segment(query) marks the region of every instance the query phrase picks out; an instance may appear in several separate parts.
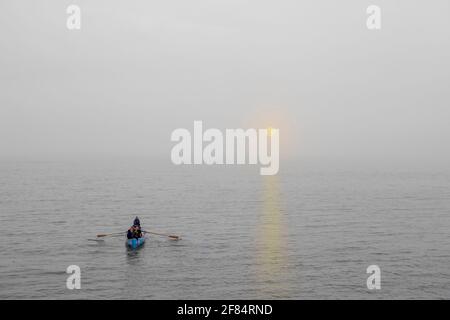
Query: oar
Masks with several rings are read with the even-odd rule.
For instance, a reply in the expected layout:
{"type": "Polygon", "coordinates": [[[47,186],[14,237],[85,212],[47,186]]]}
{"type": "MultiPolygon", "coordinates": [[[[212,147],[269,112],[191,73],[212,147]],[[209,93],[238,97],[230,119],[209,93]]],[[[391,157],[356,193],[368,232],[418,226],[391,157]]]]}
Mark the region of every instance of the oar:
{"type": "Polygon", "coordinates": [[[121,232],[119,233],[102,234],[98,234],[97,237],[105,237],[109,236],[122,235],[126,233],[124,232],[121,232]]]}
{"type": "Polygon", "coordinates": [[[154,234],[155,235],[164,236],[169,238],[173,240],[179,240],[181,239],[180,236],[173,235],[169,235],[155,232],[147,231],[145,231],[143,230],[144,233],[154,234]]]}

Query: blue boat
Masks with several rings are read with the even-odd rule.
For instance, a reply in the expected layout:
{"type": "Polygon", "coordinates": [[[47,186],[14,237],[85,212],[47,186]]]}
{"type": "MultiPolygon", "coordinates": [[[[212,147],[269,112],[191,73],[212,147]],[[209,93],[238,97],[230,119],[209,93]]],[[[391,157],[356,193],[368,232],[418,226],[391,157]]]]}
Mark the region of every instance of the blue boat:
{"type": "Polygon", "coordinates": [[[127,247],[134,249],[135,249],[141,246],[145,243],[145,237],[141,237],[143,238],[139,238],[127,239],[126,243],[127,247]]]}

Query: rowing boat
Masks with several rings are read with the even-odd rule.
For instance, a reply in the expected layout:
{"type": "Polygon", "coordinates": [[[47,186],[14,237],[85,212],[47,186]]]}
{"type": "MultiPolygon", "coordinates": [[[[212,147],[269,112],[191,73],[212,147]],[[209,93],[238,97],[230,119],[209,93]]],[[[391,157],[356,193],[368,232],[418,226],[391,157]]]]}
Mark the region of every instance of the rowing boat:
{"type": "Polygon", "coordinates": [[[135,249],[141,246],[145,243],[145,237],[143,237],[139,238],[127,239],[126,243],[127,247],[129,247],[133,249],[135,249]]]}

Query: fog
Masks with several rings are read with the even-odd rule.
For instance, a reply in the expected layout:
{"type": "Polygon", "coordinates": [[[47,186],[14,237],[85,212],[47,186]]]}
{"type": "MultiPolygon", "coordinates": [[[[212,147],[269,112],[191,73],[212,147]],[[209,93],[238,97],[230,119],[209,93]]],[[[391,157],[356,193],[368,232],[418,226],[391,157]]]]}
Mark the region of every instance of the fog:
{"type": "Polygon", "coordinates": [[[0,158],[118,156],[170,157],[172,131],[178,128],[192,129],[194,120],[201,120],[206,127],[218,128],[275,127],[280,129],[281,159],[309,158],[321,160],[332,159],[350,163],[393,163],[423,167],[445,167],[450,161],[450,61],[450,1],[444,0],[432,1],[338,1],[184,0],[155,1],[79,0],[24,1],[1,0],[0,8],[0,158]],[[371,3],[381,7],[382,30],[368,30],[366,9],[371,3]],[[68,30],[66,9],[71,3],[81,7],[81,30],[68,30]]]}

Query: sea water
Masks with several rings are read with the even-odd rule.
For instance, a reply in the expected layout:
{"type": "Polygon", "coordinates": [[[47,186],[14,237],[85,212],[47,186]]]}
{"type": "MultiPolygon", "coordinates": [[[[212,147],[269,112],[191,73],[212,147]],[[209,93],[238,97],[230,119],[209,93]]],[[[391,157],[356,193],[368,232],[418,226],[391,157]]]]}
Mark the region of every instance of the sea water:
{"type": "Polygon", "coordinates": [[[283,165],[277,176],[260,176],[256,167],[242,166],[189,166],[159,165],[153,160],[100,160],[39,161],[1,161],[0,166],[0,299],[141,299],[229,298],[244,299],[351,299],[450,298],[450,174],[441,172],[433,172],[369,169],[327,169],[305,168],[299,163],[283,165]],[[111,237],[95,242],[96,234],[126,231],[137,214],[144,229],[181,236],[183,240],[175,241],[151,234],[144,247],[137,250],[126,249],[124,237],[111,237]],[[66,286],[66,268],[75,264],[81,269],[81,289],[69,290],[66,286]],[[381,290],[368,290],[366,268],[375,264],[381,269],[381,290]]]}

